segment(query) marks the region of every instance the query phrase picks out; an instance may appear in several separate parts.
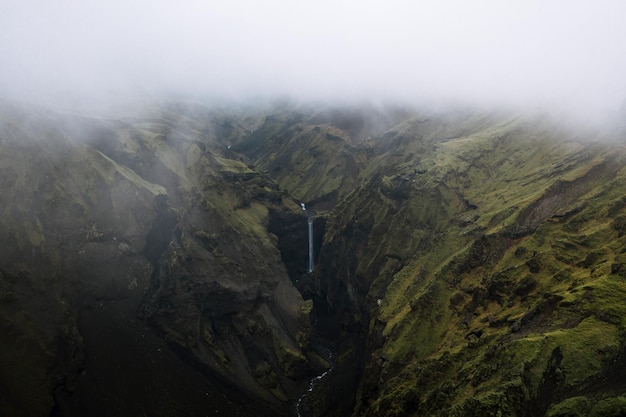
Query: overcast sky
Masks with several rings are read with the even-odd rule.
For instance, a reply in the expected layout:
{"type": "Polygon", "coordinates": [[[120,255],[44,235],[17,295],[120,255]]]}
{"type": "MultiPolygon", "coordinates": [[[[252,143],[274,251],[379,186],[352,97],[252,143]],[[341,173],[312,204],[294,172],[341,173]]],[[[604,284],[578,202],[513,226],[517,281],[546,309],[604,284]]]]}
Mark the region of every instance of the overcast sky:
{"type": "Polygon", "coordinates": [[[527,103],[554,103],[564,106],[616,109],[626,97],[626,0],[534,0],[514,1],[492,0],[386,0],[382,1],[354,0],[228,0],[216,1],[166,0],[55,0],[0,0],[0,92],[36,95],[46,93],[123,95],[138,92],[194,92],[237,97],[283,94],[309,99],[384,98],[420,101],[424,99],[527,103]]]}

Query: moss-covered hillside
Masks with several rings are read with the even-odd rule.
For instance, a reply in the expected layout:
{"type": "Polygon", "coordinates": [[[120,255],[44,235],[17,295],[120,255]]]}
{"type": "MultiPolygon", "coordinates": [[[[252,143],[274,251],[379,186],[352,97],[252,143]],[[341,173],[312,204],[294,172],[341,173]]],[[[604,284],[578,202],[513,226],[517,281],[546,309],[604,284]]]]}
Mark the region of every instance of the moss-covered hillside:
{"type": "Polygon", "coordinates": [[[83,116],[6,103],[0,106],[0,322],[0,414],[20,416],[198,415],[365,416],[617,416],[626,414],[626,168],[626,139],[620,130],[565,126],[544,115],[466,110],[436,111],[419,109],[290,105],[218,108],[181,102],[162,103],[119,117],[83,116]],[[307,216],[313,219],[315,267],[307,274],[307,216]],[[309,380],[329,369],[310,391],[309,380]]]}
{"type": "MultiPolygon", "coordinates": [[[[354,416],[495,416],[620,415],[626,411],[623,380],[625,367],[626,247],[623,219],[626,214],[626,145],[618,134],[562,127],[548,118],[528,115],[458,113],[421,115],[408,120],[371,141],[371,155],[357,177],[358,186],[330,212],[317,270],[302,288],[323,305],[330,322],[341,324],[328,332],[330,338],[345,341],[336,347],[346,359],[345,368],[356,361],[362,364],[354,416]]],[[[329,394],[334,392],[332,379],[327,382],[329,394]]]]}

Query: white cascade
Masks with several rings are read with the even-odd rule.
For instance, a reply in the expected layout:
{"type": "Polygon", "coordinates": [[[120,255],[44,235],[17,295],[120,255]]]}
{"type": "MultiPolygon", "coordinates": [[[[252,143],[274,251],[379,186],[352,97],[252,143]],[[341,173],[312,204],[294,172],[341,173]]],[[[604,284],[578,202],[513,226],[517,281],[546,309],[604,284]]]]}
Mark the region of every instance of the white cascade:
{"type": "Polygon", "coordinates": [[[329,368],[324,371],[320,374],[312,378],[309,382],[307,390],[300,396],[296,403],[296,413],[297,417],[303,417],[301,410],[303,401],[310,395],[312,394],[317,384],[322,380],[330,373],[334,370],[333,358],[331,350],[325,349],[324,348],[329,366],[329,368]]]}

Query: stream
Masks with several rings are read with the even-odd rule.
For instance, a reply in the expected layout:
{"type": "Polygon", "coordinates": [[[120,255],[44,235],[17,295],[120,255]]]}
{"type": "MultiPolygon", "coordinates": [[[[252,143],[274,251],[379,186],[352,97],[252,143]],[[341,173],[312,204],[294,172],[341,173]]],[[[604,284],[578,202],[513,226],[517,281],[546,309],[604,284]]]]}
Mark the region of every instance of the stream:
{"type": "MultiPolygon", "coordinates": [[[[314,391],[316,385],[332,372],[334,368],[332,353],[328,348],[320,347],[324,354],[329,365],[329,368],[322,373],[312,378],[309,382],[308,388],[298,399],[296,403],[296,413],[297,417],[305,417],[302,413],[302,406],[305,401],[314,391]]],[[[307,413],[307,417],[313,417],[314,417],[313,406],[310,407],[311,412],[310,416],[307,413]]]]}
{"type": "MultiPolygon", "coordinates": [[[[334,366],[333,362],[332,353],[329,349],[321,346],[316,346],[315,349],[320,356],[324,357],[329,364],[329,368],[320,374],[312,378],[309,382],[308,387],[302,395],[298,399],[296,403],[296,413],[297,417],[304,417],[303,412],[308,417],[314,417],[315,415],[313,404],[308,404],[308,408],[303,409],[303,405],[307,405],[307,399],[311,397],[317,385],[334,370],[334,366]]],[[[315,262],[314,255],[314,241],[313,230],[314,216],[309,214],[307,221],[308,247],[308,258],[307,273],[311,273],[313,271],[315,262]]],[[[302,209],[306,210],[304,203],[301,203],[302,209]]]]}

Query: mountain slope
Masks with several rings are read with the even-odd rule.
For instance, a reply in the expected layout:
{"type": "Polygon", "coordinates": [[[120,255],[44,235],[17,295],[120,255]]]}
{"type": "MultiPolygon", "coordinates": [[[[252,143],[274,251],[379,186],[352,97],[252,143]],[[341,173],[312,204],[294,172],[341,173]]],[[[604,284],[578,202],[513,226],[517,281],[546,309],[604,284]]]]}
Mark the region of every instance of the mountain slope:
{"type": "MultiPolygon", "coordinates": [[[[455,255],[429,274],[428,256],[407,267],[422,274],[395,277],[391,285],[400,287],[385,293],[379,319],[387,323],[382,334],[396,341],[382,345],[381,355],[392,363],[401,358],[405,367],[408,354],[414,367],[435,367],[447,375],[421,392],[424,382],[416,374],[409,379],[412,393],[423,400],[416,408],[439,414],[462,415],[482,409],[484,413],[516,415],[543,415],[551,405],[578,391],[582,392],[620,359],[621,320],[609,319],[601,306],[584,298],[589,288],[609,286],[619,292],[621,287],[616,273],[622,261],[623,246],[613,225],[614,217],[622,208],[624,147],[600,147],[575,143],[553,143],[550,139],[537,142],[518,136],[487,142],[488,149],[451,182],[464,181],[458,189],[466,200],[471,202],[471,217],[461,217],[455,227],[449,227],[445,241],[455,255]],[[443,407],[435,399],[442,391],[455,400],[443,407]],[[425,281],[418,290],[410,291],[415,279],[425,281]],[[418,346],[410,346],[415,335],[420,342],[418,346]],[[468,232],[475,235],[471,240],[462,239],[468,232]],[[532,154],[524,158],[523,150],[532,154]],[[497,152],[502,146],[506,153],[497,152]],[[593,346],[591,353],[585,346],[593,346]]],[[[469,159],[455,150],[445,149],[441,159],[454,157],[460,167],[469,159]]],[[[407,386],[398,383],[397,394],[407,386]]],[[[401,392],[401,396],[411,396],[411,392],[401,392]]],[[[385,400],[384,395],[372,409],[385,400]]]]}
{"type": "Polygon", "coordinates": [[[622,363],[623,330],[622,309],[624,246],[622,224],[626,148],[622,143],[562,128],[543,118],[528,116],[453,114],[444,117],[414,118],[384,134],[361,176],[362,184],[331,211],[317,268],[304,292],[311,291],[318,304],[325,305],[333,322],[343,323],[334,333],[353,338],[354,344],[337,348],[360,359],[363,367],[355,415],[557,415],[571,411],[573,404],[585,403],[588,413],[609,405],[620,408],[622,389],[614,367],[622,363]],[[361,344],[368,346],[364,354],[357,353],[361,344]]]}
{"type": "Polygon", "coordinates": [[[207,412],[234,415],[295,415],[309,416],[525,416],[622,415],[624,408],[626,254],[626,148],[620,131],[565,127],[546,116],[469,110],[431,111],[421,109],[295,106],[210,108],[197,103],[168,102],[119,118],[89,117],[5,104],[0,108],[0,212],[0,324],[6,337],[0,343],[0,411],[12,415],[194,415],[207,412]],[[306,273],[308,216],[313,220],[315,267],[306,273]],[[329,368],[333,368],[308,391],[309,380],[329,368]]]}
{"type": "MultiPolygon", "coordinates": [[[[367,141],[351,144],[350,155],[360,155],[359,164],[345,161],[337,171],[349,173],[351,188],[339,192],[336,207],[319,215],[327,219],[325,235],[315,272],[298,282],[301,292],[315,301],[319,332],[326,336],[338,355],[335,372],[318,389],[318,414],[346,415],[351,394],[345,386],[359,385],[355,415],[471,415],[475,412],[514,415],[540,415],[565,411],[569,395],[586,392],[588,408],[604,407],[613,395],[611,383],[598,384],[610,371],[610,363],[621,363],[622,325],[607,317],[600,306],[578,299],[588,292],[590,281],[620,292],[621,284],[606,282],[620,277],[623,247],[619,232],[623,190],[624,145],[609,133],[565,127],[544,116],[455,111],[447,113],[417,113],[367,141]],[[557,388],[550,374],[567,375],[557,388]],[[594,346],[596,353],[583,353],[585,344],[594,346]],[[534,344],[543,337],[552,341],[541,347],[534,344]]],[[[315,168],[337,152],[336,142],[327,141],[315,154],[294,160],[286,171],[308,179],[317,178],[312,188],[293,187],[302,195],[313,194],[326,177],[315,168]]],[[[311,147],[310,141],[287,126],[281,139],[311,147]]],[[[331,123],[315,127],[331,131],[348,143],[350,134],[331,123]]],[[[265,137],[271,145],[280,132],[273,131],[265,137]]],[[[279,154],[283,146],[267,147],[279,154]]],[[[267,153],[267,160],[274,160],[276,153],[267,153]]],[[[282,174],[270,171],[279,181],[282,174]]],[[[338,182],[331,190],[342,190],[338,182]]]]}
{"type": "Polygon", "coordinates": [[[302,236],[306,236],[306,220],[299,207],[267,177],[252,170],[218,146],[210,123],[193,113],[167,110],[149,117],[115,120],[68,115],[4,104],[1,114],[2,219],[0,223],[2,290],[1,316],[5,337],[2,343],[2,384],[6,389],[0,407],[10,415],[48,415],[54,407],[55,415],[150,415],[193,414],[215,409],[237,415],[271,414],[291,409],[308,376],[324,363],[308,348],[310,303],[305,302],[291,283],[281,257],[276,236],[268,231],[271,216],[275,228],[281,228],[285,217],[302,225],[302,236]],[[183,381],[196,381],[183,390],[183,381]]]}

